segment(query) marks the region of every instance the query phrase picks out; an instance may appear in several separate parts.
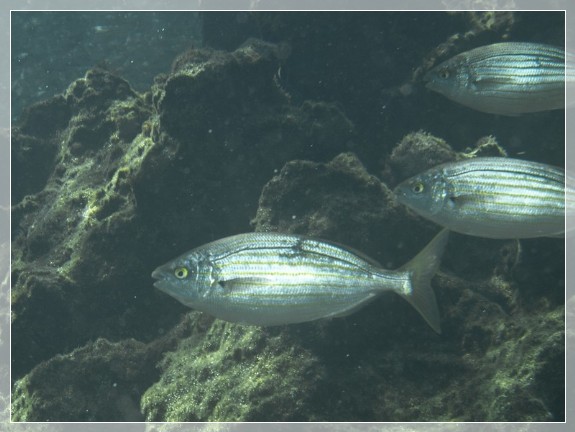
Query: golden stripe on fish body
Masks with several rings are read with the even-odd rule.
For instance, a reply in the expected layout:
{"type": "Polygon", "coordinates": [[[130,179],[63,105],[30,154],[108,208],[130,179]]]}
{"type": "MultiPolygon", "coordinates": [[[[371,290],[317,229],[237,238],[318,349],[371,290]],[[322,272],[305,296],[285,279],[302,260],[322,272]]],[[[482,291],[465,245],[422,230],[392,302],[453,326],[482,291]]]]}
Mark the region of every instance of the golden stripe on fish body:
{"type": "Polygon", "coordinates": [[[384,292],[392,291],[406,299],[423,317],[435,331],[440,332],[439,313],[430,281],[438,267],[449,232],[444,229],[414,259],[396,271],[384,270],[374,261],[358,252],[334,243],[302,236],[273,233],[250,233],[237,235],[212,242],[191,251],[155,269],[151,276],[156,279],[155,286],[188,306],[227,321],[262,326],[288,324],[347,315],[362,307],[384,292]]]}
{"type": "Polygon", "coordinates": [[[572,55],[565,64],[565,49],[544,44],[519,42],[503,42],[476,48],[459,54],[435,67],[424,76],[428,88],[439,93],[456,102],[482,112],[512,116],[524,113],[564,108],[565,103],[565,78],[570,82],[575,81],[575,62],[572,55]]]}
{"type": "Polygon", "coordinates": [[[562,236],[565,232],[566,203],[568,216],[575,214],[575,189],[570,178],[566,189],[565,184],[565,173],[563,169],[544,164],[516,159],[495,157],[481,157],[472,159],[443,164],[428,170],[401,183],[395,190],[398,200],[420,215],[456,232],[488,238],[525,238],[547,236],[562,236]]]}

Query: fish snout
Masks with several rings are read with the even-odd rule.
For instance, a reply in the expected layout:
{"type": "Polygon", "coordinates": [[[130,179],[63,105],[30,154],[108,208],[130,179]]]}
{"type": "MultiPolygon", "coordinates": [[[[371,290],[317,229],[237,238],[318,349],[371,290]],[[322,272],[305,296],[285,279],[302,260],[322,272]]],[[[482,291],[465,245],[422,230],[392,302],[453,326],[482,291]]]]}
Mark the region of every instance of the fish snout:
{"type": "Polygon", "coordinates": [[[161,267],[158,267],[153,271],[151,275],[153,279],[159,280],[163,279],[163,272],[161,267]]]}
{"type": "Polygon", "coordinates": [[[155,282],[153,283],[154,287],[155,287],[163,291],[164,291],[169,284],[170,284],[169,280],[168,275],[164,266],[160,266],[153,271],[151,275],[154,280],[155,278],[155,282]]]}

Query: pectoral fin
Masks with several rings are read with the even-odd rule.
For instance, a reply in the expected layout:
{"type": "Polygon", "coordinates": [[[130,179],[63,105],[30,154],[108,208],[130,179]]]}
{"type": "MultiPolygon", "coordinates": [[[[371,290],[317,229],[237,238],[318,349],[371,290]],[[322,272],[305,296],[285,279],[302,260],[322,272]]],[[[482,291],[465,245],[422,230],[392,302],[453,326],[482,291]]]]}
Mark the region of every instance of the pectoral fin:
{"type": "Polygon", "coordinates": [[[221,280],[217,283],[224,289],[225,292],[237,292],[256,289],[259,287],[268,287],[273,284],[273,279],[264,277],[242,277],[238,278],[234,278],[225,280],[221,280]]]}
{"type": "Polygon", "coordinates": [[[448,197],[449,201],[449,206],[452,208],[460,208],[466,205],[467,203],[472,202],[477,200],[476,196],[472,194],[463,194],[461,195],[452,195],[448,197]]]}

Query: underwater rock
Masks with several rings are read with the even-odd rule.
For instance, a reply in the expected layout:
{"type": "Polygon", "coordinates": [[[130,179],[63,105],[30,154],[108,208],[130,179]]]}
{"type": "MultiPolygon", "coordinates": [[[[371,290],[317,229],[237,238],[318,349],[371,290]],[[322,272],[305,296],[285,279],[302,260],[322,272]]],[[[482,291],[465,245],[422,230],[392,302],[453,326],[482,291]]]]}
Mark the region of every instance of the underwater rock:
{"type": "MultiPolygon", "coordinates": [[[[16,127],[12,135],[12,147],[11,158],[12,172],[12,181],[14,184],[12,191],[13,202],[19,202],[25,195],[39,192],[44,188],[49,177],[53,172],[56,161],[56,157],[58,150],[58,145],[54,140],[46,139],[46,136],[39,138],[31,134],[25,134],[16,127]]],[[[57,110],[58,103],[54,108],[47,103],[35,105],[35,110],[51,112],[57,110]]],[[[45,123],[52,127],[59,124],[49,117],[48,119],[35,119],[34,121],[39,125],[45,123]]],[[[28,113],[34,112],[34,109],[29,109],[28,113]]],[[[63,109],[67,111],[67,106],[63,109]]]]}
{"type": "Polygon", "coordinates": [[[154,375],[154,364],[149,362],[145,350],[145,344],[132,340],[112,343],[104,339],[98,339],[93,343],[63,355],[58,355],[37,366],[27,375],[15,383],[12,403],[14,414],[11,421],[35,421],[39,422],[74,421],[92,422],[97,421],[143,421],[138,406],[140,394],[154,375]]]}
{"type": "MultiPolygon", "coordinates": [[[[460,405],[455,411],[465,412],[465,419],[470,421],[559,421],[564,418],[564,356],[565,352],[564,313],[562,305],[555,307],[548,303],[534,312],[526,305],[516,303],[511,309],[506,309],[503,303],[484,295],[485,292],[507,290],[517,297],[519,290],[525,287],[498,277],[494,277],[464,285],[460,280],[458,299],[446,313],[446,319],[451,322],[449,328],[456,331],[461,342],[461,360],[466,370],[466,379],[457,383],[458,387],[451,390],[458,395],[460,405]]],[[[443,284],[449,293],[454,294],[452,289],[456,283],[456,278],[443,284]]]]}
{"type": "MultiPolygon", "coordinates": [[[[59,352],[65,352],[89,339],[116,333],[119,326],[101,319],[116,307],[114,298],[106,294],[117,293],[118,273],[143,271],[130,268],[126,259],[120,267],[111,263],[114,253],[124,254],[121,249],[123,235],[116,230],[121,224],[122,232],[129,233],[122,224],[134,210],[135,203],[128,174],[141,163],[142,156],[152,142],[142,139],[131,142],[144,121],[151,113],[142,96],[134,92],[126,81],[103,70],[92,70],[71,85],[65,94],[35,105],[28,110],[20,126],[15,128],[12,152],[16,175],[32,179],[13,183],[12,234],[13,241],[12,280],[12,372],[15,379],[36,364],[59,352]],[[132,122],[131,132],[126,132],[126,122],[132,122]],[[103,247],[99,248],[90,238],[98,240],[103,247]],[[113,268],[125,269],[129,272],[114,272],[113,268]]],[[[129,288],[119,296],[130,298],[129,288]]],[[[132,301],[135,293],[132,287],[132,301]]]]}
{"type": "MultiPolygon", "coordinates": [[[[217,320],[201,338],[194,335],[181,341],[176,351],[168,353],[159,365],[162,370],[161,379],[147,390],[141,400],[142,410],[147,421],[189,422],[206,421],[305,421],[309,418],[318,381],[322,379],[323,368],[308,351],[301,348],[293,338],[279,327],[271,328],[238,325],[217,320]]],[[[192,313],[197,318],[202,314],[192,313]]]]}
{"type": "Polygon", "coordinates": [[[401,181],[442,163],[473,157],[488,156],[507,156],[507,152],[498,143],[496,138],[492,136],[483,137],[476,141],[474,148],[467,148],[461,152],[457,152],[441,138],[436,137],[424,131],[420,131],[406,134],[393,149],[385,167],[383,175],[385,179],[393,183],[401,181]]]}
{"type": "Polygon", "coordinates": [[[159,375],[155,365],[167,350],[174,349],[177,342],[190,334],[193,329],[188,320],[184,320],[181,324],[153,342],[147,344],[131,339],[115,342],[100,338],[66,354],[57,355],[38,365],[28,374],[14,384],[13,397],[13,421],[57,422],[76,421],[92,422],[117,421],[144,421],[139,408],[140,397],[159,375]]]}
{"type": "Polygon", "coordinates": [[[407,134],[394,148],[389,158],[388,162],[391,174],[395,181],[399,181],[408,178],[436,165],[454,160],[456,157],[456,153],[443,139],[435,137],[430,134],[423,131],[407,134]]]}
{"type": "MultiPolygon", "coordinates": [[[[212,51],[202,64],[181,63],[174,75],[160,79],[151,92],[142,95],[134,92],[126,81],[104,70],[91,70],[62,95],[33,107],[14,130],[13,161],[22,179],[14,183],[12,217],[12,379],[19,380],[39,364],[98,338],[116,341],[132,338],[147,344],[179,321],[179,313],[185,309],[153,289],[150,271],[178,251],[234,231],[247,230],[263,185],[286,161],[301,157],[320,159],[342,152],[353,138],[353,126],[336,105],[310,101],[294,108],[272,78],[277,66],[272,45],[252,41],[233,54],[212,51]],[[227,90],[214,94],[213,84],[227,90]]],[[[22,405],[16,406],[15,416],[19,418],[22,405]]]]}
{"type": "Polygon", "coordinates": [[[157,144],[147,157],[135,183],[138,207],[150,220],[154,235],[161,235],[164,240],[155,242],[160,262],[172,258],[175,251],[184,251],[219,237],[249,230],[249,222],[256,210],[259,194],[266,181],[289,160],[297,159],[326,160],[346,149],[354,138],[354,127],[336,105],[322,102],[307,101],[294,107],[273,79],[278,66],[275,46],[255,40],[250,40],[232,53],[205,49],[191,51],[177,60],[173,74],[157,82],[152,91],[152,99],[158,113],[158,123],[153,126],[152,136],[157,144]]]}
{"type": "Polygon", "coordinates": [[[397,229],[396,224],[398,208],[391,191],[375,177],[367,172],[354,153],[342,153],[326,164],[302,160],[292,161],[286,164],[278,174],[269,181],[262,191],[256,216],[252,221],[256,231],[275,231],[301,234],[332,239],[346,244],[355,243],[360,245],[369,239],[380,238],[397,229]],[[349,238],[349,233],[353,233],[353,239],[349,238]]]}

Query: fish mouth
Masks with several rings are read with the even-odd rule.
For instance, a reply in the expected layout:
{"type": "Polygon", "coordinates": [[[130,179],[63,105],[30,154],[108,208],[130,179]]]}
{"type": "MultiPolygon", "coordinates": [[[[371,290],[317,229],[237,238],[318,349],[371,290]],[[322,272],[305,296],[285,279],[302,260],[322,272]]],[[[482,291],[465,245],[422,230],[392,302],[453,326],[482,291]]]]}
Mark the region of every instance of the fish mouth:
{"type": "Polygon", "coordinates": [[[161,280],[162,278],[162,272],[161,268],[157,268],[152,272],[151,277],[157,280],[161,280]]]}
{"type": "Polygon", "coordinates": [[[165,283],[164,272],[162,268],[161,267],[154,270],[151,275],[151,277],[157,280],[153,283],[154,287],[155,287],[163,291],[166,289],[164,287],[165,283]]]}

